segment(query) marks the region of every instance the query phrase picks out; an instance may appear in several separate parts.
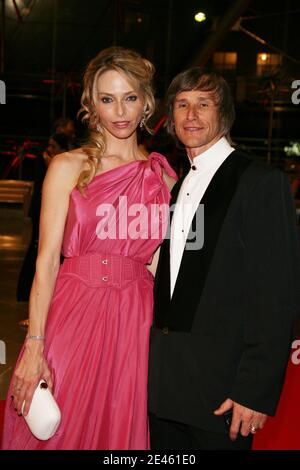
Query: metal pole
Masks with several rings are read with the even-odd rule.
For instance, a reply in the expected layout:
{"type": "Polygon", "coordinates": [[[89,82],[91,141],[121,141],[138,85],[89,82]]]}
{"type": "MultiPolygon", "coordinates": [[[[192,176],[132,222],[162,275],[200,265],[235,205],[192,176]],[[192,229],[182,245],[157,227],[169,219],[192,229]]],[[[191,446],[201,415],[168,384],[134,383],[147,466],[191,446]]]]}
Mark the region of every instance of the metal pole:
{"type": "Polygon", "coordinates": [[[283,49],[285,53],[288,49],[288,44],[289,26],[289,16],[290,4],[290,0],[286,0],[286,9],[284,25],[283,44],[283,49]]]}
{"type": "Polygon", "coordinates": [[[56,68],[56,56],[57,34],[57,0],[53,0],[53,18],[52,41],[52,55],[51,78],[52,82],[51,84],[51,88],[50,111],[50,125],[52,125],[55,117],[55,109],[54,105],[55,91],[56,68]]]}
{"type": "Polygon", "coordinates": [[[4,74],[4,70],[5,68],[4,64],[5,50],[4,43],[5,45],[5,0],[2,0],[1,7],[1,53],[0,72],[2,74],[4,74]]]}
{"type": "Polygon", "coordinates": [[[300,61],[294,57],[292,56],[291,56],[281,49],[278,48],[274,46],[262,38],[258,36],[254,33],[239,25],[238,30],[243,32],[258,42],[269,48],[273,50],[277,53],[282,55],[283,56],[287,59],[299,65],[300,61]]]}
{"type": "Polygon", "coordinates": [[[251,0],[236,0],[228,9],[222,18],[218,23],[218,27],[216,31],[210,35],[202,48],[198,54],[191,63],[190,65],[194,66],[198,65],[201,66],[205,65],[210,58],[213,53],[219,45],[222,42],[226,35],[238,20],[242,13],[248,6],[251,0]]]}
{"type": "Polygon", "coordinates": [[[114,21],[113,28],[113,45],[117,45],[118,41],[118,23],[119,17],[120,5],[119,0],[115,0],[114,2],[114,6],[113,21],[114,21]]]}
{"type": "Polygon", "coordinates": [[[24,179],[23,178],[23,164],[25,156],[24,155],[25,152],[24,148],[24,141],[21,145],[20,143],[17,149],[17,155],[19,158],[18,178],[20,180],[24,179]]]}
{"type": "Polygon", "coordinates": [[[67,78],[68,77],[64,76],[63,83],[63,100],[62,117],[65,118],[66,118],[67,99],[67,89],[68,83],[67,78]]]}
{"type": "Polygon", "coordinates": [[[168,7],[168,24],[167,33],[165,61],[165,92],[167,89],[169,80],[170,62],[170,56],[172,37],[172,25],[173,5],[173,0],[169,0],[168,7]]]}
{"type": "Polygon", "coordinates": [[[267,163],[271,165],[272,153],[272,139],[273,131],[274,113],[274,109],[275,93],[276,89],[275,85],[273,81],[271,81],[270,84],[270,91],[271,95],[270,104],[269,123],[268,132],[268,144],[267,159],[267,163]]]}

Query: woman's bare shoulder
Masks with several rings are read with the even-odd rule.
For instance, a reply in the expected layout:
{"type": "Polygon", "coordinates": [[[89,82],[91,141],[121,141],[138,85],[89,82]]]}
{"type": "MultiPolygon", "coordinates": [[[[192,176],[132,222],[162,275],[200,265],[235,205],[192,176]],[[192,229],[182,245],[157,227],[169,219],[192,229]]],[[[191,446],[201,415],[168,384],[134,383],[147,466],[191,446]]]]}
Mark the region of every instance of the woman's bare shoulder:
{"type": "Polygon", "coordinates": [[[86,169],[87,155],[80,149],[76,149],[54,156],[50,164],[48,174],[48,178],[59,179],[63,179],[68,187],[71,189],[76,185],[78,179],[81,172],[86,169]]]}
{"type": "Polygon", "coordinates": [[[86,154],[80,148],[78,149],[71,150],[68,152],[61,153],[57,155],[52,159],[50,167],[56,166],[55,170],[58,171],[63,170],[61,171],[67,170],[73,174],[77,174],[79,175],[82,171],[86,169],[86,163],[88,158],[86,154]]]}

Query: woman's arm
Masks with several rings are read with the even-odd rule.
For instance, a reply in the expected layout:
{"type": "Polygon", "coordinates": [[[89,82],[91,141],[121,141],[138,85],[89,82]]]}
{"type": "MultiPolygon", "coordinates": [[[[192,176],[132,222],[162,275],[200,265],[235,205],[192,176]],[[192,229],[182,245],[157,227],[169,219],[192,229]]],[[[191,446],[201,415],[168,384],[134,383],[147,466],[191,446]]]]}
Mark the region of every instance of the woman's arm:
{"type": "Polygon", "coordinates": [[[175,179],[171,176],[170,177],[164,169],[163,172],[163,177],[167,186],[168,186],[170,193],[177,180],[175,179]]]}
{"type": "Polygon", "coordinates": [[[150,265],[147,265],[148,270],[155,276],[158,263],[160,251],[160,245],[156,250],[153,256],[152,261],[150,265]]]}
{"type": "MultiPolygon", "coordinates": [[[[78,175],[78,165],[69,154],[63,154],[54,158],[48,170],[43,186],[40,225],[40,234],[38,254],[36,265],[36,270],[31,290],[29,302],[29,323],[28,336],[44,336],[47,317],[60,264],[60,256],[65,223],[68,209],[70,192],[76,183],[78,175]]],[[[24,399],[25,403],[24,415],[26,415],[29,409],[33,393],[38,383],[42,378],[47,382],[50,389],[54,386],[52,376],[43,354],[44,346],[44,340],[26,338],[24,351],[15,372],[13,380],[13,393],[15,407],[20,415],[24,399]]]]}

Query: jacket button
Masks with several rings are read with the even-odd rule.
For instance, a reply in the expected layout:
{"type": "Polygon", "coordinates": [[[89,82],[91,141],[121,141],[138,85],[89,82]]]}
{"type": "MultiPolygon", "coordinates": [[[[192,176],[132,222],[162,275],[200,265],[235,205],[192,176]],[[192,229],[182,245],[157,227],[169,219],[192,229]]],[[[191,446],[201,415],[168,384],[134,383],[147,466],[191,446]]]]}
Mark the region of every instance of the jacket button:
{"type": "Polygon", "coordinates": [[[162,330],[162,333],[165,335],[169,334],[169,330],[168,327],[164,327],[162,330]]]}

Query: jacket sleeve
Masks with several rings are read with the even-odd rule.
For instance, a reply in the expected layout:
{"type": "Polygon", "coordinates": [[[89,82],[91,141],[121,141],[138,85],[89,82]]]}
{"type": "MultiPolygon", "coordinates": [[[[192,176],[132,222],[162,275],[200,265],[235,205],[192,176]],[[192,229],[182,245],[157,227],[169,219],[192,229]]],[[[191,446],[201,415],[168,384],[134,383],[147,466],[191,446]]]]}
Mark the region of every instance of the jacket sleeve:
{"type": "Polygon", "coordinates": [[[245,214],[244,225],[245,260],[245,305],[243,325],[243,351],[230,397],[233,400],[256,411],[274,415],[283,384],[287,362],[289,357],[295,322],[300,310],[300,248],[295,209],[288,180],[284,174],[277,170],[272,170],[265,173],[253,189],[250,195],[245,214]]]}

